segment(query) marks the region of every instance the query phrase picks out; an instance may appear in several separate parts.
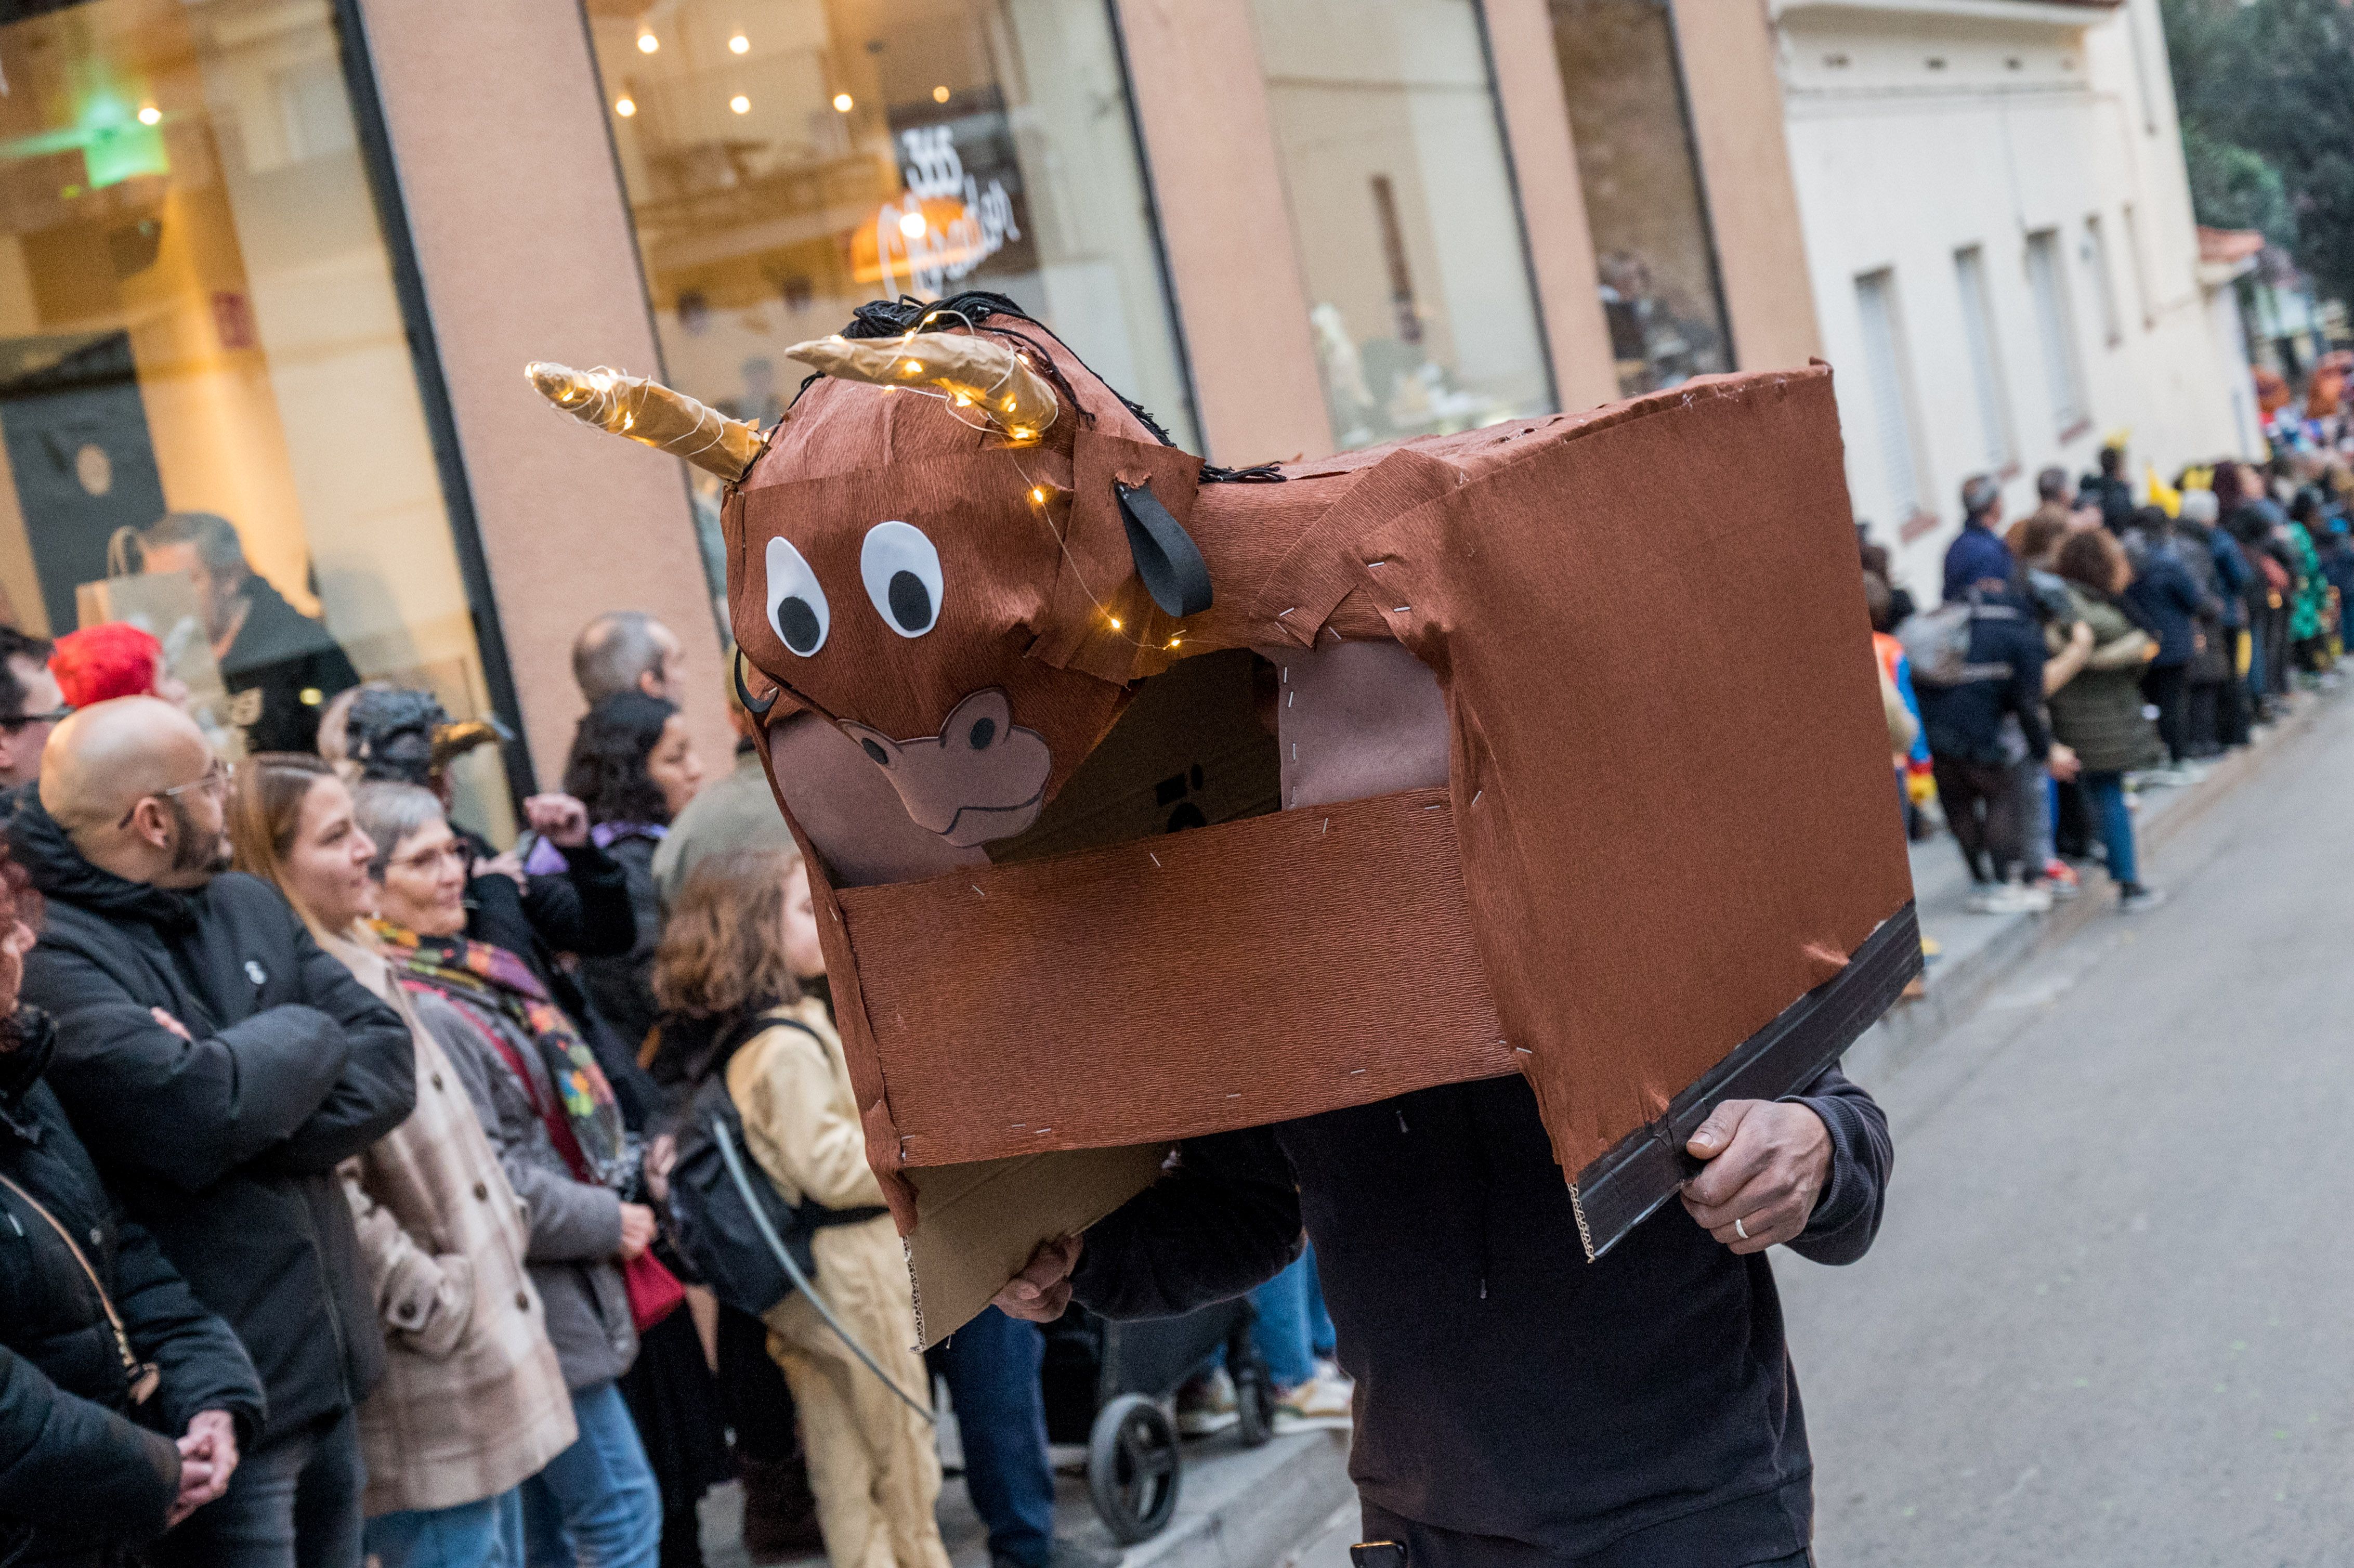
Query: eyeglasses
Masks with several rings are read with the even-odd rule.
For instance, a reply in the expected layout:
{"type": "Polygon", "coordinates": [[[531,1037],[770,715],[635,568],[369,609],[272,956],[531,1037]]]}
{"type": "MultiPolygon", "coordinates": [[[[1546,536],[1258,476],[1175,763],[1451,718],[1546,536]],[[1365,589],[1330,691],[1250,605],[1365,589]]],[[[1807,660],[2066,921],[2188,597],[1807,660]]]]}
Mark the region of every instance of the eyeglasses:
{"type": "Polygon", "coordinates": [[[434,848],[417,852],[387,861],[387,868],[414,873],[422,873],[436,869],[441,863],[453,861],[462,864],[468,857],[468,847],[462,840],[453,838],[448,842],[434,848]]]}
{"type": "Polygon", "coordinates": [[[143,795],[138,799],[117,822],[118,829],[127,827],[134,817],[139,804],[149,799],[173,799],[188,790],[198,789],[217,798],[225,796],[235,776],[235,764],[216,758],[206,773],[197,779],[143,795]]]}
{"type": "Polygon", "coordinates": [[[13,717],[0,718],[0,730],[13,730],[35,724],[57,724],[72,715],[76,710],[70,704],[61,704],[57,707],[38,713],[22,715],[13,717]]]}

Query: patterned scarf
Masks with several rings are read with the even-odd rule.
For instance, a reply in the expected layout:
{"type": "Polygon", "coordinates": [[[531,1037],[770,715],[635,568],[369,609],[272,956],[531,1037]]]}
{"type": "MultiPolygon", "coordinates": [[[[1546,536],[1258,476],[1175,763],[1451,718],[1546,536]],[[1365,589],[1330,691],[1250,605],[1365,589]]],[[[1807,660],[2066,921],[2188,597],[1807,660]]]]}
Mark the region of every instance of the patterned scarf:
{"type": "Polygon", "coordinates": [[[620,1190],[633,1177],[635,1159],[613,1091],[591,1051],[527,965],[505,948],[461,938],[425,938],[381,920],[371,923],[389,961],[405,976],[441,991],[511,1023],[535,1044],[558,1093],[559,1107],[541,1107],[552,1138],[579,1179],[620,1190]]]}

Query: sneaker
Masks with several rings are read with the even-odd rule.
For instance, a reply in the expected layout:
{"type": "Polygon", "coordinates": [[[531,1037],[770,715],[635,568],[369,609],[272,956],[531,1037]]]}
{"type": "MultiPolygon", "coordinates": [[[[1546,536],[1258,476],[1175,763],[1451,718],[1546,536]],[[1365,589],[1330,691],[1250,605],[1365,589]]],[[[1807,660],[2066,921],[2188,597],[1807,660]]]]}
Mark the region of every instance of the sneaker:
{"type": "Polygon", "coordinates": [[[1354,1386],[1353,1380],[1345,1373],[1332,1356],[1319,1353],[1314,1359],[1315,1377],[1352,1391],[1354,1386]]]}
{"type": "Polygon", "coordinates": [[[2121,914],[2138,914],[2158,906],[2166,901],[2167,895],[2164,890],[2137,884],[2127,884],[2118,890],[2117,912],[2121,914]]]}
{"type": "Polygon", "coordinates": [[[1274,1429],[1278,1435],[1313,1429],[1349,1429],[1352,1425],[1353,1386],[1318,1376],[1278,1393],[1274,1412],[1274,1429]]]}
{"type": "Polygon", "coordinates": [[[1217,1433],[1236,1425],[1240,1418],[1235,1385],[1226,1369],[1220,1367],[1191,1380],[1179,1390],[1176,1402],[1178,1429],[1182,1436],[1198,1436],[1217,1433]]]}
{"type": "Polygon", "coordinates": [[[1966,906],[1970,913],[1999,916],[2047,913],[2052,906],[2052,895],[2042,888],[2010,883],[1987,888],[1972,895],[1966,906]]]}
{"type": "Polygon", "coordinates": [[[2081,890],[2077,873],[2064,862],[2055,857],[2047,863],[2042,872],[2039,885],[2047,891],[2054,900],[2064,902],[2075,898],[2081,890]]]}

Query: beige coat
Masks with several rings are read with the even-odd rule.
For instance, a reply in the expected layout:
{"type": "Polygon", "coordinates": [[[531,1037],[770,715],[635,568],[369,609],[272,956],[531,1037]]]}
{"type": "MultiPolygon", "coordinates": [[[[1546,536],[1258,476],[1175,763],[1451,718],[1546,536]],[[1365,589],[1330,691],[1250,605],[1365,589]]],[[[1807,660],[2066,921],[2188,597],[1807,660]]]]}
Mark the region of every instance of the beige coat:
{"type": "Polygon", "coordinates": [[[367,1515],[451,1507],[499,1495],[535,1474],[577,1438],[571,1402],[525,1266],[526,1220],[454,1071],[379,957],[353,942],[329,938],[323,945],[409,1022],[416,1047],[418,1104],[408,1120],[341,1169],[388,1351],[386,1375],[357,1412],[367,1479],[364,1508],[367,1515]]]}
{"type": "MultiPolygon", "coordinates": [[[[767,1314],[770,1351],[784,1371],[802,1424],[811,1482],[832,1568],[948,1568],[934,1511],[942,1478],[931,1429],[858,1362],[797,1291],[767,1314]]],[[[883,1199],[865,1160],[864,1133],[839,1040],[821,1004],[807,1001],[782,1012],[815,1033],[772,1025],[737,1050],[726,1076],[752,1153],[789,1202],[811,1199],[835,1209],[881,1204],[883,1199]]],[[[812,1239],[816,1287],[829,1307],[904,1391],[927,1398],[929,1376],[916,1345],[912,1287],[900,1239],[886,1215],[860,1224],[819,1229],[812,1239]]]]}

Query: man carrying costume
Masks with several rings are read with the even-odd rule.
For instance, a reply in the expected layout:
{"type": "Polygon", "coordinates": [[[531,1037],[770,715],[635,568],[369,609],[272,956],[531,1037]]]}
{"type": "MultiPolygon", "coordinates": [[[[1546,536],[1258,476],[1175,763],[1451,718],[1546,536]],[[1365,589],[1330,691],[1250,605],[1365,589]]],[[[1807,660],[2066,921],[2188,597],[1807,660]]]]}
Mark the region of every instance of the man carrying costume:
{"type": "Polygon", "coordinates": [[[1402,1542],[1412,1568],[1730,1568],[1810,1561],[1812,1465],[1766,1248],[1782,1242],[1818,1264],[1854,1262],[1876,1234],[1892,1157],[1884,1113],[1835,1067],[1787,1102],[1725,1101],[1688,1145],[1706,1164],[1681,1194],[1591,1265],[1582,1254],[1568,1192],[1524,1079],[1495,1078],[1185,1144],[1168,1175],[1081,1237],[1049,1245],[996,1301],[1009,1314],[1051,1321],[1072,1298],[1110,1319],[1168,1316],[1242,1294],[1297,1254],[1304,1220],[1358,1400],[1351,1469],[1362,1497],[1364,1539],[1402,1542]]]}
{"type": "Polygon", "coordinates": [[[1875,1234],[1892,1155],[1882,1113],[1834,1064],[1920,968],[1918,933],[1873,687],[1827,370],[1713,377],[1632,403],[1278,468],[1215,471],[1189,457],[1008,301],[872,304],[843,335],[792,351],[824,373],[781,426],[765,435],[637,378],[535,365],[534,382],[577,418],[696,461],[727,482],[731,609],[771,779],[808,857],[870,1160],[908,1241],[926,1338],[945,1336],[989,1298],[1018,1317],[1052,1319],[1076,1299],[1110,1317],[1161,1317],[1241,1295],[1313,1242],[1358,1403],[1353,1463],[1368,1537],[1399,1542],[1410,1568],[1744,1568],[1808,1560],[1812,1473],[1766,1248],[1850,1262],[1875,1234]],[[1675,634],[1608,617],[1609,579],[1627,573],[1684,582],[1696,611],[1675,634]],[[1692,502],[1746,474],[1757,517],[1729,530],[1692,502]],[[1635,472],[1667,475],[1636,509],[1589,504],[1635,472]],[[1695,532],[1742,567],[1685,581],[1695,532]],[[1209,779],[1208,810],[1165,810],[1209,779]]]}

